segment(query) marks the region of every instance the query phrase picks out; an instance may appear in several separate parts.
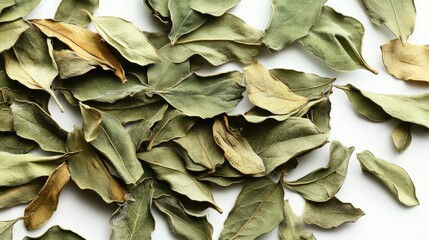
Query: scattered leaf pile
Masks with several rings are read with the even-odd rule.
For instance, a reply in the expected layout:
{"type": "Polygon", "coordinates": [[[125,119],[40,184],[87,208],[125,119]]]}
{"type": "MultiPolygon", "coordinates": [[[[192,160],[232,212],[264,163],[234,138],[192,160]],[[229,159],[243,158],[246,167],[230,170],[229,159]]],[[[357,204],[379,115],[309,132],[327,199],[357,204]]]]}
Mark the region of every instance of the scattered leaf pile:
{"type": "MultiPolygon", "coordinates": [[[[41,0],[1,0],[0,6],[0,208],[8,208],[18,204],[28,204],[22,218],[0,222],[0,239],[12,239],[12,226],[21,219],[29,230],[42,226],[55,212],[62,189],[69,182],[74,182],[79,188],[93,190],[104,203],[118,203],[118,209],[110,218],[111,239],[149,239],[156,225],[150,211],[155,207],[165,217],[173,234],[182,239],[212,239],[213,229],[203,211],[210,207],[222,214],[222,209],[213,198],[211,185],[225,187],[242,182],[243,188],[225,222],[219,239],[253,239],[278,227],[280,239],[316,239],[300,221],[326,228],[333,228],[359,219],[365,213],[349,203],[344,203],[335,197],[344,182],[354,147],[347,147],[335,140],[330,143],[329,163],[296,180],[288,180],[284,177],[298,165],[298,158],[328,143],[330,132],[330,97],[335,79],[288,69],[267,69],[254,59],[264,50],[279,51],[297,41],[307,50],[330,67],[340,71],[363,69],[377,73],[364,59],[361,53],[364,27],[358,20],[344,15],[325,5],[326,0],[272,0],[272,17],[265,31],[257,30],[229,12],[240,0],[144,0],[145,5],[163,26],[159,32],[144,32],[130,22],[117,17],[92,15],[99,5],[98,0],[62,0],[53,19],[23,19],[41,0]],[[48,104],[51,97],[64,112],[63,104],[71,104],[81,115],[84,122],[70,133],[62,129],[49,114],[48,104]],[[243,70],[204,75],[195,72],[204,65],[218,66],[231,61],[243,62],[243,70]],[[284,194],[285,188],[300,194],[306,201],[304,213],[300,218],[293,212],[284,194]],[[242,115],[230,113],[242,99],[245,92],[254,107],[242,115]],[[97,32],[90,31],[86,27],[91,21],[97,32]],[[66,101],[57,98],[54,91],[59,92],[66,101]],[[33,154],[36,148],[43,154],[33,154]]],[[[382,47],[383,59],[389,74],[404,80],[429,81],[428,69],[429,47],[409,44],[407,38],[413,32],[416,12],[413,0],[362,0],[371,20],[390,29],[397,38],[382,47]]],[[[393,142],[399,152],[405,151],[411,142],[410,128],[415,125],[429,128],[429,95],[403,96],[368,92],[349,85],[335,87],[344,91],[358,112],[372,121],[382,122],[394,118],[400,122],[392,131],[393,142]]],[[[404,169],[365,151],[356,155],[363,169],[382,182],[403,205],[412,206],[419,204],[412,181],[404,169]]],[[[38,239],[84,239],[75,233],[54,226],[38,239]]]]}

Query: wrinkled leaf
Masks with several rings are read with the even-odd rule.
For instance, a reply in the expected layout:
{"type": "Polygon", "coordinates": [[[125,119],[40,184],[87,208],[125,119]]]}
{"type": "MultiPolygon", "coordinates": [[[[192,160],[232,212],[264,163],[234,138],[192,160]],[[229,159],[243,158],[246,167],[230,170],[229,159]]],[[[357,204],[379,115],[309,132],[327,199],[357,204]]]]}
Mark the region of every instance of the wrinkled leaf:
{"type": "Polygon", "coordinates": [[[253,64],[244,68],[246,88],[249,99],[252,103],[259,107],[270,111],[275,114],[288,114],[297,110],[307,103],[308,99],[292,92],[288,87],[273,76],[269,72],[264,66],[257,62],[254,62],[253,64]]]}
{"type": "Polygon", "coordinates": [[[213,137],[216,143],[224,152],[225,157],[233,167],[239,171],[244,174],[256,174],[265,172],[264,161],[257,155],[248,142],[241,134],[238,130],[234,128],[229,126],[228,119],[224,116],[223,120],[218,118],[214,121],[213,128],[213,137]]]}
{"type": "Polygon", "coordinates": [[[38,145],[34,142],[26,139],[24,139],[16,135],[16,133],[8,132],[0,132],[0,152],[6,152],[14,154],[23,154],[28,152],[32,149],[38,145]]]}
{"type": "Polygon", "coordinates": [[[334,197],[335,195],[340,189],[345,180],[350,157],[355,147],[346,147],[337,141],[332,141],[330,148],[330,157],[329,162],[326,167],[320,168],[315,170],[295,181],[284,181],[285,185],[290,189],[298,193],[307,200],[315,202],[324,202],[334,197]]]}
{"type": "Polygon", "coordinates": [[[362,170],[369,173],[375,177],[385,185],[389,190],[397,199],[400,202],[406,206],[415,206],[420,204],[416,196],[415,189],[414,185],[408,174],[404,169],[399,166],[376,157],[370,152],[366,150],[356,155],[361,165],[362,170]]]}
{"type": "Polygon", "coordinates": [[[372,21],[373,22],[378,25],[385,25],[388,29],[394,33],[396,37],[400,39],[402,43],[406,43],[410,34],[414,31],[414,27],[416,19],[416,11],[414,3],[414,0],[362,0],[363,3],[372,21]]]}
{"type": "Polygon", "coordinates": [[[40,190],[43,186],[46,181],[46,178],[38,178],[28,183],[24,184],[20,186],[8,187],[0,187],[0,209],[9,208],[16,205],[30,202],[34,197],[36,197],[40,190]]]}
{"type": "Polygon", "coordinates": [[[243,240],[247,239],[252,240],[263,234],[272,230],[282,221],[283,201],[284,193],[281,184],[277,184],[266,178],[260,178],[262,179],[255,180],[245,185],[238,196],[233,208],[224,223],[224,227],[220,235],[220,240],[232,239],[243,240]]]}
{"type": "Polygon", "coordinates": [[[305,205],[304,214],[300,217],[305,223],[309,224],[313,224],[323,228],[332,228],[337,227],[345,223],[350,222],[355,222],[361,217],[366,214],[359,208],[355,208],[352,204],[348,203],[343,203],[335,197],[326,202],[322,202],[318,203],[316,202],[306,201],[305,205]]]}
{"type": "Polygon", "coordinates": [[[395,147],[398,152],[401,153],[407,149],[411,143],[412,139],[411,130],[411,124],[407,122],[400,122],[391,132],[391,137],[393,141],[395,147]]]}
{"type": "Polygon", "coordinates": [[[359,21],[351,17],[346,16],[339,13],[327,6],[324,6],[318,21],[310,30],[308,34],[300,40],[300,41],[308,51],[321,59],[329,66],[340,71],[349,71],[363,68],[377,74],[377,71],[371,68],[365,61],[361,55],[362,41],[364,33],[364,27],[359,21]]]}
{"type": "Polygon", "coordinates": [[[62,0],[56,11],[54,19],[62,22],[67,23],[78,25],[84,27],[88,25],[91,21],[89,17],[82,11],[82,9],[88,12],[92,13],[98,8],[99,4],[99,0],[62,0]]]}
{"type": "Polygon", "coordinates": [[[291,0],[272,0],[272,13],[269,25],[265,31],[265,34],[262,41],[267,47],[276,51],[280,50],[300,38],[308,34],[311,27],[315,24],[318,19],[322,9],[322,7],[326,0],[303,0],[299,1],[291,0]]]}
{"type": "Polygon", "coordinates": [[[0,102],[0,132],[10,132],[14,131],[13,128],[13,115],[9,106],[9,104],[0,102]]]}
{"type": "Polygon", "coordinates": [[[322,132],[329,132],[331,128],[330,125],[330,121],[331,103],[328,97],[327,99],[314,106],[309,110],[307,114],[307,118],[311,120],[322,132]]]}
{"type": "Polygon", "coordinates": [[[100,35],[75,25],[58,22],[47,19],[45,20],[33,20],[32,23],[38,27],[43,33],[49,37],[54,37],[61,41],[74,51],[79,56],[89,61],[96,61],[104,70],[112,70],[120,78],[122,82],[126,82],[125,73],[119,61],[114,54],[110,51],[107,43],[103,41],[100,35]]]}
{"type": "Polygon", "coordinates": [[[57,226],[53,226],[47,230],[42,236],[33,238],[31,237],[26,237],[22,240],[59,240],[57,239],[66,240],[85,240],[84,238],[73,232],[69,230],[62,229],[61,227],[57,226]]]}
{"type": "Polygon", "coordinates": [[[144,0],[145,6],[151,11],[153,15],[161,21],[161,22],[166,24],[170,22],[170,18],[169,20],[170,15],[168,7],[168,4],[169,0],[144,0]]]}
{"type": "Polygon", "coordinates": [[[294,213],[290,205],[288,200],[285,200],[284,203],[283,216],[283,220],[281,224],[280,223],[279,234],[281,240],[316,240],[316,239],[312,233],[304,229],[304,228],[301,221],[298,216],[294,213]]]}
{"type": "Polygon", "coordinates": [[[218,17],[222,15],[230,9],[237,5],[240,1],[241,0],[191,0],[189,4],[190,8],[201,13],[206,14],[207,14],[218,17]]]}
{"type": "Polygon", "coordinates": [[[27,23],[22,19],[18,19],[12,22],[0,23],[0,52],[2,52],[9,49],[14,45],[21,35],[24,32],[30,27],[28,23],[27,23]]]}
{"type": "Polygon", "coordinates": [[[110,220],[111,233],[110,240],[121,240],[125,239],[132,240],[151,239],[151,234],[155,228],[155,223],[150,210],[151,208],[154,190],[151,179],[147,179],[140,183],[132,189],[131,195],[134,200],[129,200],[116,211],[112,216],[110,220]]]}
{"type": "Polygon", "coordinates": [[[15,0],[3,0],[0,4],[0,12],[9,7],[14,5],[15,4],[16,4],[15,0]]]}
{"type": "Polygon", "coordinates": [[[60,194],[65,185],[67,184],[70,178],[70,173],[66,163],[64,163],[54,170],[38,194],[26,208],[24,215],[24,221],[25,227],[29,230],[38,228],[45,224],[56,210],[58,203],[60,194]]]}
{"type": "Polygon", "coordinates": [[[91,70],[96,68],[97,64],[95,61],[89,61],[84,59],[80,57],[74,52],[70,50],[65,49],[58,51],[54,51],[54,58],[58,67],[59,75],[59,79],[65,79],[82,75],[90,71],[91,70]]]}
{"type": "Polygon", "coordinates": [[[40,0],[15,0],[13,5],[2,10],[0,16],[0,22],[8,22],[21,18],[25,16],[33,10],[39,4],[40,0]]]}
{"type": "Polygon", "coordinates": [[[13,234],[13,230],[14,224],[20,220],[22,220],[22,218],[17,218],[17,219],[6,221],[0,221],[0,238],[3,240],[12,240],[13,234]]]}

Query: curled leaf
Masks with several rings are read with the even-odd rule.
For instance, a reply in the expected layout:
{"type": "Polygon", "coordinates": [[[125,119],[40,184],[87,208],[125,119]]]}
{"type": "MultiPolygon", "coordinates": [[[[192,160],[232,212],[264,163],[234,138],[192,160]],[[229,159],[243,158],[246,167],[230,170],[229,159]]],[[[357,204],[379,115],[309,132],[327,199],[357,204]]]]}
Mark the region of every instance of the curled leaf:
{"type": "Polygon", "coordinates": [[[400,122],[391,132],[391,137],[393,141],[395,147],[398,152],[401,153],[407,149],[411,143],[412,139],[411,130],[411,124],[407,122],[400,122]]]}

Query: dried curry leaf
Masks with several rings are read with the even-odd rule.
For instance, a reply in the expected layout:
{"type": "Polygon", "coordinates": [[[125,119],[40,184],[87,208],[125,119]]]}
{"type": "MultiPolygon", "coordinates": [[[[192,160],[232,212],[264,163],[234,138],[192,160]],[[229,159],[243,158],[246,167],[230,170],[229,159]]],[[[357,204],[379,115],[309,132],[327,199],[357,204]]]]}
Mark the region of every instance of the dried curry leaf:
{"type": "Polygon", "coordinates": [[[13,128],[13,115],[8,103],[1,103],[0,101],[0,132],[10,132],[14,131],[13,128]]]}
{"type": "Polygon", "coordinates": [[[57,65],[58,66],[59,76],[60,79],[65,79],[82,75],[90,71],[91,70],[96,68],[97,64],[95,61],[89,61],[79,57],[76,53],[68,49],[64,49],[59,51],[54,51],[54,58],[57,65]]]}
{"type": "Polygon", "coordinates": [[[8,22],[21,18],[25,16],[33,10],[40,2],[40,0],[14,0],[14,4],[2,10],[0,16],[0,22],[8,22]]]}
{"type": "Polygon", "coordinates": [[[304,214],[300,217],[305,223],[309,224],[313,224],[323,228],[334,228],[348,222],[355,222],[361,217],[366,214],[359,208],[355,208],[352,204],[348,203],[344,203],[334,197],[328,201],[324,202],[317,203],[317,202],[306,201],[304,210],[304,214]]]}
{"type": "Polygon", "coordinates": [[[0,132],[0,152],[6,152],[14,154],[24,154],[29,152],[29,151],[37,146],[37,143],[34,142],[20,137],[15,133],[11,132],[0,132]]]}
{"type": "Polygon", "coordinates": [[[2,52],[9,49],[14,45],[21,35],[24,32],[31,26],[22,19],[17,19],[17,20],[10,22],[0,23],[0,40],[1,38],[0,47],[0,52],[2,52]]]}
{"type": "Polygon", "coordinates": [[[398,152],[401,153],[405,151],[410,145],[412,140],[411,129],[411,124],[407,122],[400,122],[396,127],[392,129],[391,133],[391,137],[393,141],[395,147],[398,152]]]}
{"type": "Polygon", "coordinates": [[[0,187],[0,209],[9,208],[16,205],[30,202],[34,197],[36,197],[40,190],[43,186],[46,181],[46,178],[42,177],[34,180],[28,183],[19,186],[7,187],[0,187]]]}
{"type": "Polygon", "coordinates": [[[16,223],[21,220],[22,220],[22,218],[19,218],[15,219],[7,221],[0,221],[0,238],[3,240],[12,240],[13,238],[13,228],[15,224],[16,223]]]}
{"type": "Polygon", "coordinates": [[[54,19],[62,22],[67,23],[78,25],[84,27],[88,25],[91,21],[89,17],[82,11],[82,9],[88,12],[92,13],[98,8],[99,4],[99,0],[62,0],[56,11],[54,19]]]}
{"type": "Polygon", "coordinates": [[[217,17],[219,17],[238,4],[239,4],[240,0],[191,0],[189,3],[190,8],[201,13],[211,15],[217,17]]]}
{"type": "Polygon", "coordinates": [[[321,59],[329,66],[340,71],[348,71],[360,69],[365,69],[377,74],[377,71],[370,67],[363,58],[361,54],[362,42],[364,31],[363,25],[357,19],[340,14],[333,9],[327,6],[324,6],[318,21],[310,30],[307,36],[300,39],[300,41],[308,51],[321,59]]]}
{"type": "Polygon", "coordinates": [[[16,1],[14,0],[3,0],[0,4],[0,13],[5,9],[16,4],[16,1]]]}
{"type": "Polygon", "coordinates": [[[168,7],[168,4],[169,0],[144,0],[145,6],[151,11],[152,15],[159,19],[162,23],[166,24],[170,23],[170,15],[168,7]]]}
{"type": "Polygon", "coordinates": [[[57,226],[53,226],[47,230],[42,236],[33,238],[31,237],[26,237],[22,240],[59,240],[57,239],[66,240],[85,240],[84,238],[73,232],[69,230],[62,229],[61,227],[57,226]]]}
{"type": "Polygon", "coordinates": [[[238,196],[233,208],[224,223],[224,227],[219,238],[221,240],[231,239],[244,240],[252,240],[272,230],[281,222],[282,218],[284,192],[281,184],[277,184],[267,178],[260,178],[245,185],[238,196]]]}
{"type": "Polygon", "coordinates": [[[409,175],[404,169],[397,165],[386,161],[376,157],[370,152],[366,150],[356,155],[361,165],[362,171],[368,172],[375,177],[384,184],[395,197],[398,201],[406,206],[415,206],[420,204],[416,196],[415,189],[414,185],[409,175]]]}
{"type": "Polygon", "coordinates": [[[295,240],[293,239],[300,240],[316,240],[316,239],[313,234],[305,229],[304,228],[301,221],[298,216],[294,213],[290,205],[288,200],[285,200],[284,203],[283,216],[283,220],[280,225],[279,231],[279,235],[281,240],[295,240]]]}
{"type": "Polygon", "coordinates": [[[29,230],[38,228],[45,224],[56,210],[58,203],[60,194],[63,189],[70,179],[70,173],[66,163],[62,163],[59,167],[55,169],[46,182],[38,194],[26,208],[24,214],[24,221],[25,227],[29,230]]]}

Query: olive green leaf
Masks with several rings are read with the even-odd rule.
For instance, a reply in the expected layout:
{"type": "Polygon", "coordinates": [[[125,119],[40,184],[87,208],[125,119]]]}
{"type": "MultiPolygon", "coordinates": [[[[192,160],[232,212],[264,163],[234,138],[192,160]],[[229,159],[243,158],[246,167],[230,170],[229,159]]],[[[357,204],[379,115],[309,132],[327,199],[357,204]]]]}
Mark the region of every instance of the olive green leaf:
{"type": "Polygon", "coordinates": [[[155,172],[158,179],[165,181],[169,184],[172,190],[181,194],[194,201],[209,203],[217,210],[221,213],[221,209],[215,203],[209,186],[199,181],[194,177],[188,173],[180,156],[175,152],[169,148],[162,147],[152,148],[152,151],[137,153],[138,158],[149,164],[150,166],[155,172]]]}
{"type": "Polygon", "coordinates": [[[239,171],[244,174],[256,174],[265,172],[264,161],[257,155],[248,142],[241,134],[238,130],[234,128],[229,126],[228,119],[224,116],[223,120],[218,118],[214,121],[213,128],[213,137],[216,143],[224,152],[225,157],[233,167],[239,171]]]}
{"type": "Polygon", "coordinates": [[[375,177],[385,185],[389,190],[397,199],[400,202],[406,206],[415,206],[419,204],[419,202],[416,196],[414,184],[405,170],[399,166],[376,157],[370,152],[366,150],[356,155],[361,165],[362,170],[369,173],[375,177]]]}
{"type": "Polygon", "coordinates": [[[286,0],[272,0],[272,13],[269,24],[261,41],[270,49],[277,51],[282,49],[296,40],[308,34],[311,27],[315,24],[319,17],[322,9],[322,7],[326,0],[306,0],[302,1],[286,0]]]}
{"type": "Polygon", "coordinates": [[[22,154],[27,153],[32,149],[38,145],[34,142],[20,137],[15,134],[17,133],[9,132],[0,132],[0,152],[6,152],[14,154],[22,154]]]}
{"type": "Polygon", "coordinates": [[[409,37],[414,30],[414,27],[416,19],[416,9],[414,4],[414,0],[362,0],[363,3],[372,21],[373,22],[378,25],[385,25],[396,37],[400,39],[402,43],[406,43],[409,37]]]}
{"type": "Polygon", "coordinates": [[[429,65],[428,63],[429,59],[429,45],[415,45],[407,43],[402,43],[397,39],[392,40],[386,44],[381,46],[383,61],[388,73],[399,79],[405,80],[420,81],[429,82],[429,73],[428,75],[429,65]]]}
{"type": "Polygon", "coordinates": [[[207,14],[218,17],[222,15],[230,9],[237,5],[240,1],[241,0],[191,0],[189,4],[190,8],[201,13],[206,14],[207,14]]]}
{"type": "Polygon", "coordinates": [[[312,233],[304,229],[304,228],[301,221],[298,216],[294,213],[290,205],[288,200],[285,200],[284,203],[283,216],[283,220],[280,225],[279,231],[279,235],[281,240],[316,240],[316,239],[312,233]]]}
{"type": "Polygon", "coordinates": [[[264,162],[265,168],[265,174],[268,174],[276,168],[291,159],[313,149],[320,147],[325,144],[329,136],[329,133],[322,133],[309,119],[297,118],[293,117],[283,122],[275,122],[267,121],[257,125],[254,127],[245,128],[242,133],[257,154],[261,157],[264,162]]]}
{"type": "Polygon", "coordinates": [[[63,189],[70,179],[70,173],[65,162],[55,169],[37,195],[26,208],[24,214],[24,221],[25,227],[29,230],[35,229],[40,227],[46,223],[51,217],[54,212],[56,211],[61,191],[63,189]]]}
{"type": "Polygon", "coordinates": [[[164,113],[164,117],[153,126],[152,130],[152,134],[149,142],[147,148],[149,151],[153,147],[161,143],[177,138],[184,137],[188,131],[194,124],[196,120],[195,118],[191,118],[186,116],[181,112],[177,110],[173,109],[169,109],[164,113]]]}
{"type": "Polygon", "coordinates": [[[69,135],[67,141],[67,150],[78,153],[69,157],[68,162],[68,167],[70,171],[72,180],[75,182],[80,189],[89,189],[97,193],[106,203],[117,202],[124,202],[125,200],[126,191],[110,173],[105,165],[98,152],[88,143],[85,140],[81,129],[75,128],[74,132],[69,135]]]}
{"type": "Polygon", "coordinates": [[[42,177],[34,180],[28,183],[19,186],[7,187],[0,187],[0,209],[9,208],[16,205],[30,202],[34,197],[36,197],[40,190],[43,186],[46,181],[46,178],[42,177]]]}
{"type": "Polygon", "coordinates": [[[257,62],[254,62],[253,64],[244,68],[244,77],[249,100],[258,107],[268,110],[275,114],[288,114],[295,111],[303,106],[308,102],[307,98],[296,94],[290,90],[287,86],[271,75],[269,71],[264,66],[257,62]]]}
{"type": "Polygon", "coordinates": [[[254,57],[260,53],[260,42],[263,32],[250,26],[236,16],[229,14],[225,14],[218,18],[208,21],[196,30],[180,38],[173,47],[171,44],[167,44],[159,51],[163,51],[166,57],[173,62],[178,63],[185,61],[194,55],[200,55],[213,65],[217,66],[232,60],[237,60],[246,63],[252,63],[254,57]]]}
{"type": "Polygon", "coordinates": [[[10,108],[8,103],[4,103],[0,102],[0,132],[10,132],[14,131],[13,128],[13,115],[10,108]]]}
{"type": "Polygon", "coordinates": [[[0,4],[0,13],[5,9],[16,4],[16,1],[14,0],[3,0],[0,4]]]}
{"type": "Polygon", "coordinates": [[[84,27],[88,25],[91,21],[90,19],[82,10],[92,13],[98,8],[99,4],[99,0],[62,0],[56,11],[54,19],[62,22],[67,23],[78,25],[84,27]]]}
{"type": "Polygon", "coordinates": [[[393,141],[395,147],[398,152],[401,153],[407,149],[411,143],[412,139],[411,132],[411,124],[407,122],[400,122],[391,132],[391,137],[393,141]]]}
{"type": "Polygon", "coordinates": [[[33,238],[31,237],[26,237],[22,240],[59,240],[57,239],[66,240],[85,240],[84,238],[73,232],[69,230],[62,229],[61,227],[57,226],[53,226],[47,230],[42,236],[33,238]]]}
{"type": "Polygon", "coordinates": [[[272,230],[281,222],[282,218],[284,192],[281,184],[276,184],[266,177],[252,181],[245,185],[238,196],[233,208],[224,223],[224,227],[219,238],[221,240],[231,239],[244,240],[252,240],[263,234],[272,230]]]}
{"type": "MultiPolygon", "coordinates": [[[[147,76],[149,86],[155,89],[160,89],[160,90],[173,87],[175,85],[182,79],[188,77],[191,72],[190,62],[186,61],[181,63],[174,63],[163,57],[164,58],[162,63],[153,64],[148,67],[147,76]]],[[[160,54],[163,55],[163,51],[160,51],[160,54]]]]}
{"type": "Polygon", "coordinates": [[[383,110],[381,106],[374,102],[369,98],[365,96],[364,92],[350,84],[343,86],[335,86],[344,91],[347,95],[349,99],[354,106],[357,112],[368,118],[369,120],[377,122],[382,122],[391,119],[391,116],[383,110]]]}
{"type": "Polygon", "coordinates": [[[215,141],[213,137],[213,133],[212,129],[213,123],[212,121],[207,121],[201,120],[196,123],[187,133],[185,137],[180,138],[173,140],[177,143],[184,149],[186,153],[192,161],[194,163],[200,166],[202,166],[206,169],[214,172],[218,166],[222,165],[225,160],[222,150],[217,146],[215,141]]]}
{"type": "Polygon", "coordinates": [[[130,240],[151,239],[151,234],[155,228],[155,222],[150,210],[151,208],[154,189],[152,186],[152,179],[146,179],[133,188],[130,196],[134,199],[128,201],[117,210],[112,216],[110,220],[111,233],[110,240],[121,240],[126,239],[130,240]]]}
{"type": "MultiPolygon", "coordinates": [[[[15,0],[13,5],[3,9],[1,12],[0,17],[0,22],[8,22],[21,18],[25,16],[33,10],[40,2],[40,0],[15,0]]],[[[8,0],[5,2],[9,2],[8,0]]]]}
{"type": "Polygon", "coordinates": [[[162,61],[156,50],[144,33],[133,24],[121,18],[108,16],[94,17],[89,13],[87,12],[91,19],[97,31],[106,42],[117,50],[118,50],[121,55],[129,61],[143,66],[162,61]]]}
{"type": "Polygon", "coordinates": [[[298,193],[307,200],[315,202],[324,202],[334,197],[335,195],[340,189],[346,177],[349,160],[354,149],[354,147],[346,147],[337,141],[333,141],[330,146],[330,157],[329,162],[326,167],[320,168],[313,171],[301,178],[294,181],[284,181],[285,185],[290,189],[298,193]]]}
{"type": "Polygon", "coordinates": [[[13,228],[15,223],[23,219],[21,218],[17,218],[17,219],[6,221],[0,221],[0,238],[3,240],[12,240],[13,236],[13,228]]]}
{"type": "Polygon", "coordinates": [[[311,108],[310,109],[305,116],[309,119],[323,132],[329,132],[331,128],[330,125],[330,121],[331,103],[329,99],[330,98],[327,98],[311,108]]]}
{"type": "Polygon", "coordinates": [[[58,51],[54,51],[54,58],[57,65],[58,66],[59,76],[60,79],[65,79],[82,75],[90,71],[91,70],[96,68],[97,64],[95,61],[89,61],[82,58],[72,51],[70,50],[65,49],[58,51]]]}
{"type": "Polygon", "coordinates": [[[120,78],[122,82],[126,82],[125,74],[120,62],[114,54],[110,51],[107,43],[103,40],[101,36],[88,30],[72,24],[67,24],[62,22],[58,22],[53,20],[46,19],[44,20],[33,20],[32,23],[38,27],[43,33],[49,37],[54,37],[65,44],[79,56],[86,60],[97,62],[103,69],[114,71],[116,76],[120,78]]]}
{"type": "Polygon", "coordinates": [[[6,73],[10,78],[20,82],[22,84],[31,89],[43,90],[49,93],[54,99],[61,111],[64,111],[60,103],[51,89],[52,82],[58,74],[58,69],[53,57],[53,51],[51,43],[36,27],[31,27],[22,33],[20,37],[13,47],[12,49],[3,52],[3,56],[5,61],[6,73]]]}
{"type": "Polygon", "coordinates": [[[318,21],[310,30],[308,34],[300,40],[300,41],[308,51],[321,59],[329,66],[340,71],[349,71],[363,68],[377,74],[377,71],[371,68],[365,61],[361,55],[362,41],[364,33],[364,27],[359,21],[351,17],[340,14],[333,9],[327,6],[324,6],[318,21]]]}
{"type": "Polygon", "coordinates": [[[110,172],[121,179],[127,184],[136,184],[142,175],[143,173],[143,169],[136,156],[136,150],[131,138],[119,121],[110,115],[99,111],[84,104],[80,104],[80,107],[83,118],[84,125],[83,129],[85,140],[97,149],[107,160],[105,162],[110,172]]]}
{"type": "Polygon", "coordinates": [[[18,136],[37,142],[42,149],[46,151],[65,153],[66,151],[65,146],[65,142],[67,138],[67,132],[60,127],[51,117],[51,116],[42,109],[36,103],[21,101],[23,102],[14,102],[11,106],[13,117],[14,130],[15,130],[18,136]]]}
{"type": "Polygon", "coordinates": [[[170,15],[168,7],[168,4],[169,0],[144,0],[145,6],[151,11],[152,15],[153,15],[161,21],[161,22],[166,24],[170,22],[170,15]]]}
{"type": "Polygon", "coordinates": [[[306,201],[304,210],[304,214],[300,217],[305,223],[309,224],[313,224],[323,228],[332,228],[337,227],[345,223],[350,222],[355,222],[361,217],[366,214],[359,208],[355,208],[352,204],[348,203],[343,203],[335,197],[328,201],[319,203],[317,202],[306,201]]]}
{"type": "Polygon", "coordinates": [[[241,100],[244,89],[240,84],[242,77],[242,73],[235,71],[215,75],[203,76],[193,73],[189,77],[181,79],[177,84],[169,88],[163,89],[155,89],[154,92],[162,97],[175,108],[181,111],[188,116],[197,116],[203,118],[210,118],[233,109],[241,100]]]}
{"type": "Polygon", "coordinates": [[[203,215],[192,215],[186,211],[179,201],[171,195],[163,195],[158,198],[153,200],[155,205],[167,218],[168,223],[169,227],[174,234],[181,238],[192,240],[212,240],[213,229],[211,225],[207,220],[207,216],[203,215]]]}
{"type": "Polygon", "coordinates": [[[172,45],[174,45],[180,37],[191,32],[195,30],[205,23],[208,19],[207,16],[190,8],[189,3],[193,0],[168,0],[168,7],[172,24],[171,30],[168,36],[170,40],[172,45]]]}
{"type": "Polygon", "coordinates": [[[2,40],[0,43],[0,52],[2,52],[9,49],[14,45],[21,35],[24,32],[30,27],[28,23],[27,23],[22,19],[17,19],[17,20],[10,22],[0,23],[0,39],[2,40]]]}

